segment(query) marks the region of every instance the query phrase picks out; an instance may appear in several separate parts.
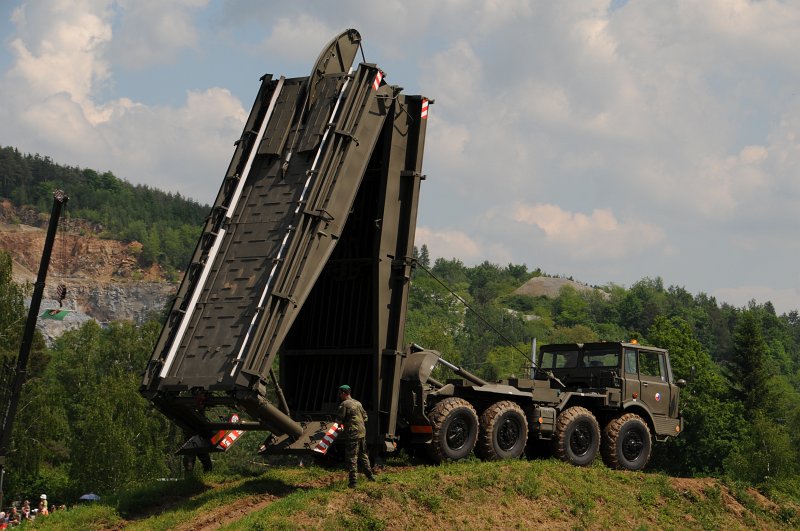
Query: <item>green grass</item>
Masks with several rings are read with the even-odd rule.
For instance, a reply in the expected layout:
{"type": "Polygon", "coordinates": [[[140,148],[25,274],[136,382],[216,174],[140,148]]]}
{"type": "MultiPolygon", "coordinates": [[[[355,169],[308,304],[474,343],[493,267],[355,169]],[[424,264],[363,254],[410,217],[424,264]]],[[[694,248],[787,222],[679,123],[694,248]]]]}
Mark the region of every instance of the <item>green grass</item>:
{"type": "Polygon", "coordinates": [[[261,475],[202,475],[185,481],[151,484],[120,495],[114,502],[73,509],[36,523],[35,529],[101,529],[166,530],[190,523],[201,523],[211,515],[222,515],[222,529],[238,530],[295,529],[351,529],[364,530],[410,528],[472,529],[553,527],[579,529],[615,528],[636,529],[694,529],[797,528],[797,503],[782,503],[777,510],[767,510],[744,488],[709,480],[691,488],[674,489],[672,479],[657,473],[637,473],[613,471],[600,464],[580,469],[552,460],[487,463],[471,460],[434,466],[405,467],[406,462],[396,462],[372,484],[362,480],[354,491],[346,487],[346,474],[341,470],[332,471],[315,467],[270,467],[261,475]],[[228,507],[238,511],[230,517],[228,507]]]}

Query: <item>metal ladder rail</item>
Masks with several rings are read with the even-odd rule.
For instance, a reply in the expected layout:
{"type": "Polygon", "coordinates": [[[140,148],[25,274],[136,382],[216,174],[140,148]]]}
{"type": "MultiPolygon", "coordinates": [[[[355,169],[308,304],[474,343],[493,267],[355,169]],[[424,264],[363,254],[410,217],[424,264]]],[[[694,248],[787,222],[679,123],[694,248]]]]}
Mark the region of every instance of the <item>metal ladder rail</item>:
{"type": "MultiPolygon", "coordinates": [[[[181,365],[173,365],[169,379],[162,381],[162,388],[177,390],[192,387],[217,390],[239,388],[244,382],[230,375],[233,358],[239,349],[246,326],[243,320],[250,320],[256,310],[257,294],[272,263],[276,261],[272,256],[279,241],[275,240],[276,235],[285,236],[284,231],[303,187],[306,173],[307,157],[298,157],[288,172],[282,171],[279,166],[283,153],[292,150],[297,138],[324,134],[327,117],[323,122],[304,123],[300,114],[294,111],[306,91],[291,90],[291,87],[306,86],[309,78],[294,78],[287,80],[258,151],[252,171],[228,226],[229,230],[216,256],[212,272],[197,303],[202,309],[194,312],[194,319],[185,332],[186,339],[178,356],[181,365]],[[276,151],[275,139],[288,130],[294,131],[295,141],[276,151]],[[252,238],[266,242],[270,250],[258,259],[253,255],[252,238]],[[219,320],[239,315],[235,325],[228,329],[219,320]],[[235,257],[243,253],[256,260],[245,259],[249,264],[245,265],[235,257]],[[254,212],[271,212],[279,217],[253,216],[254,212]],[[205,369],[199,357],[210,355],[205,369]],[[226,289],[232,289],[230,298],[223,296],[226,289]],[[270,143],[271,147],[265,151],[265,143],[270,143]],[[269,197],[281,199],[273,202],[269,197]],[[241,226],[246,232],[239,232],[241,226]],[[245,286],[259,286],[254,289],[245,286]]],[[[330,114],[335,102],[330,99],[323,99],[315,107],[326,107],[325,116],[330,114]]],[[[341,86],[332,95],[337,98],[341,86]]],[[[343,79],[346,75],[331,75],[343,79]]]]}
{"type": "MultiPolygon", "coordinates": [[[[292,248],[280,273],[273,296],[268,302],[269,311],[264,313],[273,317],[262,323],[257,333],[258,343],[254,347],[245,368],[246,373],[259,376],[271,366],[280,344],[288,331],[287,318],[293,319],[297,312],[298,301],[304,301],[322,270],[335,245],[335,240],[331,241],[314,265],[316,269],[309,274],[305,271],[310,249],[315,244],[318,228],[321,223],[331,223],[333,219],[325,220],[320,216],[308,215],[310,210],[307,206],[299,222],[295,237],[292,241],[292,248]],[[289,302],[295,303],[291,308],[289,302]],[[305,289],[302,293],[296,290],[305,289]],[[299,281],[302,276],[304,282],[299,281]]],[[[353,143],[353,135],[341,134],[359,123],[359,117],[370,111],[377,98],[372,87],[378,69],[372,65],[361,65],[347,102],[347,112],[343,112],[336,122],[330,122],[335,134],[333,144],[326,152],[313,184],[310,196],[318,197],[321,189],[326,190],[335,182],[348,154],[347,150],[353,143]]],[[[363,164],[357,177],[359,183],[381,129],[383,114],[380,123],[369,132],[363,130],[365,146],[369,146],[369,153],[362,154],[363,164]]],[[[349,209],[358,189],[358,184],[348,191],[350,201],[340,217],[342,222],[336,231],[341,231],[349,209]]]]}
{"type": "MultiPolygon", "coordinates": [[[[200,277],[193,287],[186,311],[182,316],[177,330],[172,340],[159,375],[160,378],[164,378],[168,375],[193,314],[206,281],[210,273],[220,247],[225,237],[226,228],[220,227],[205,261],[200,277]]],[[[276,102],[284,83],[285,79],[282,75],[273,91],[271,99],[261,123],[255,140],[250,149],[245,166],[240,176],[235,189],[225,209],[225,218],[222,224],[228,224],[241,196],[242,189],[250,173],[257,151],[275,107],[276,102]]]]}
{"type": "MultiPolygon", "coordinates": [[[[293,228],[291,224],[285,234],[264,287],[260,296],[256,311],[252,317],[230,372],[230,377],[234,377],[235,374],[245,356],[252,334],[260,317],[260,309],[263,308],[268,295],[272,288],[272,283],[284,257],[293,228]]],[[[314,171],[314,167],[326,146],[328,134],[327,129],[323,135],[319,147],[307,179],[301,198],[301,202],[314,171]]],[[[342,87],[331,115],[331,121],[335,120],[341,103],[347,90],[350,80],[349,75],[342,87]]],[[[287,160],[291,158],[291,151],[287,160]]]]}
{"type": "Polygon", "coordinates": [[[207,218],[201,235],[196,246],[188,269],[173,302],[170,314],[162,330],[145,373],[141,387],[143,391],[148,388],[158,384],[161,379],[154,374],[162,364],[167,346],[172,344],[175,332],[188,303],[187,298],[194,290],[199,270],[208,257],[208,239],[215,234],[219,221],[219,213],[225,204],[230,192],[229,188],[231,181],[237,178],[242,160],[255,146],[248,142],[248,137],[252,136],[259,115],[276,84],[270,75],[265,75],[260,79],[261,85],[239,140],[235,141],[236,149],[219,190],[211,213],[207,218]]]}

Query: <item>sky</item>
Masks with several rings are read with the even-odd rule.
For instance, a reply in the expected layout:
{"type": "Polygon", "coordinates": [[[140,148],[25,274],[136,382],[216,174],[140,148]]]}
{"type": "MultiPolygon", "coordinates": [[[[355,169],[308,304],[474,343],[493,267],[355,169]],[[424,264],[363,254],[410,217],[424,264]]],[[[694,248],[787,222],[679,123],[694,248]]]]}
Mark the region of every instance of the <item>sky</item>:
{"type": "Polygon", "coordinates": [[[630,285],[647,276],[738,306],[771,301],[780,314],[800,307],[800,237],[800,138],[800,2],[769,0],[586,0],[571,2],[544,0],[344,0],[340,1],[178,0],[35,0],[2,2],[0,14],[0,145],[49,156],[57,163],[108,171],[134,184],[145,184],[211,204],[216,195],[264,73],[306,77],[324,44],[350,26],[361,32],[366,61],[380,65],[391,83],[435,100],[429,113],[416,241],[427,245],[432,257],[458,258],[465,263],[521,264],[595,285],[630,285]]]}

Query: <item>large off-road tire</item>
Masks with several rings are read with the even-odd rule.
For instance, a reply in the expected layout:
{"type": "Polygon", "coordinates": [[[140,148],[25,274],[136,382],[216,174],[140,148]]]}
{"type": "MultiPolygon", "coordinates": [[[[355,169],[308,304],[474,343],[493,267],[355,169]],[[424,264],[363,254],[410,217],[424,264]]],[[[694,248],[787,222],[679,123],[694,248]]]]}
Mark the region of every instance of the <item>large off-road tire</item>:
{"type": "Polygon", "coordinates": [[[525,450],[527,439],[528,427],[524,412],[517,404],[511,401],[501,401],[493,404],[484,411],[479,420],[479,432],[477,445],[475,451],[480,458],[486,460],[518,459],[525,450]]]}
{"type": "Polygon", "coordinates": [[[604,463],[611,468],[637,471],[643,469],[647,464],[651,456],[652,444],[651,434],[647,423],[639,416],[633,413],[626,413],[612,420],[604,429],[601,447],[601,452],[604,463]]]}
{"type": "Polygon", "coordinates": [[[561,460],[577,466],[588,466],[595,460],[600,444],[600,429],[597,420],[590,411],[582,407],[574,406],[565,410],[557,417],[555,429],[551,443],[553,454],[561,460]]]}
{"type": "Polygon", "coordinates": [[[437,463],[449,460],[457,460],[467,457],[475,447],[478,430],[478,419],[476,411],[468,401],[459,398],[451,397],[443,400],[435,405],[429,415],[433,429],[431,442],[428,446],[428,451],[431,459],[437,463]]]}

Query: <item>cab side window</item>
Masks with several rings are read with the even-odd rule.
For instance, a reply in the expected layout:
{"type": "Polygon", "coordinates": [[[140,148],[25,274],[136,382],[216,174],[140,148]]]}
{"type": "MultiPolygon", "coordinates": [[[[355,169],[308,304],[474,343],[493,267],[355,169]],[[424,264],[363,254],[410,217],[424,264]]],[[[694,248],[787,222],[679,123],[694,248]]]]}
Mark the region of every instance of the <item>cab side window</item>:
{"type": "Polygon", "coordinates": [[[639,356],[639,363],[640,377],[646,377],[647,379],[659,381],[666,381],[665,375],[666,375],[664,359],[663,354],[655,352],[640,351],[639,356]]]}
{"type": "Polygon", "coordinates": [[[624,354],[625,358],[625,372],[629,374],[637,374],[637,354],[636,350],[632,349],[626,349],[624,354]]]}

